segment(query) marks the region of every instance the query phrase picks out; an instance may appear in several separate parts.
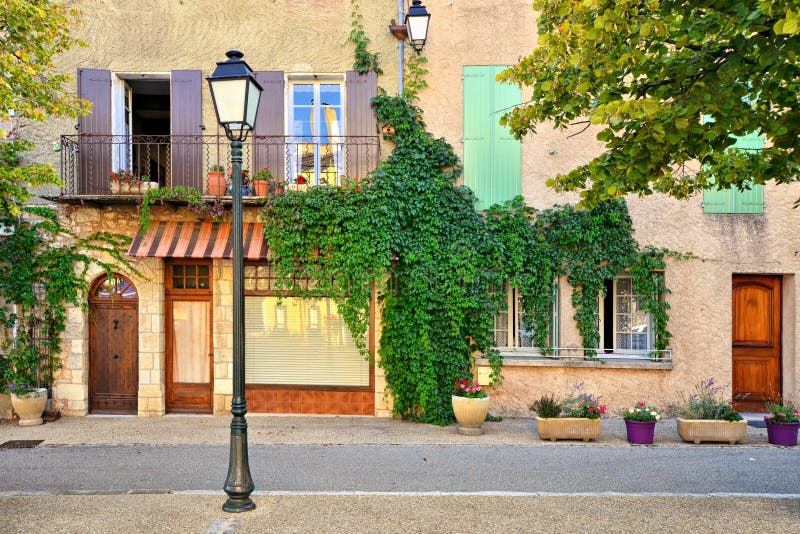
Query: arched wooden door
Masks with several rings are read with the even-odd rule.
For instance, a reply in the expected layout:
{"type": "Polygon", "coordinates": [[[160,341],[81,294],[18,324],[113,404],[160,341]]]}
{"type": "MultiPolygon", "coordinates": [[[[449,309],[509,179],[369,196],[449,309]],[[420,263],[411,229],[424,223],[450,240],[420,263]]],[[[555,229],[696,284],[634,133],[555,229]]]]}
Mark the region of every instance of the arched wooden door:
{"type": "Polygon", "coordinates": [[[733,279],[732,292],[732,318],[733,396],[740,411],[764,412],[767,402],[780,402],[781,395],[781,281],[779,276],[753,275],[735,275],[733,279]]]}
{"type": "Polygon", "coordinates": [[[89,412],[109,414],[136,414],[138,407],[138,294],[132,283],[122,276],[115,274],[110,278],[103,276],[92,285],[89,301],[90,306],[89,341],[90,348],[89,361],[89,412]]]}

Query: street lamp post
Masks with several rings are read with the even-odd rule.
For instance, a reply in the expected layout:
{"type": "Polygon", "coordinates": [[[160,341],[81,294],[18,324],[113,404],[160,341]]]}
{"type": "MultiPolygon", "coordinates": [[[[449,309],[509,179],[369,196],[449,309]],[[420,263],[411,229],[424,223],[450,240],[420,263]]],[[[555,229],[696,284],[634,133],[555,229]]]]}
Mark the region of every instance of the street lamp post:
{"type": "Polygon", "coordinates": [[[244,331],[243,250],[242,163],[242,143],[253,128],[262,88],[256,81],[250,68],[242,59],[243,54],[237,50],[231,50],[226,53],[227,61],[218,62],[214,72],[207,78],[219,124],[224,128],[231,145],[232,181],[232,215],[233,299],[233,388],[229,467],[224,489],[228,497],[222,508],[228,512],[242,512],[254,509],[255,504],[250,497],[254,487],[249,467],[247,440],[246,403],[244,392],[244,331]]]}

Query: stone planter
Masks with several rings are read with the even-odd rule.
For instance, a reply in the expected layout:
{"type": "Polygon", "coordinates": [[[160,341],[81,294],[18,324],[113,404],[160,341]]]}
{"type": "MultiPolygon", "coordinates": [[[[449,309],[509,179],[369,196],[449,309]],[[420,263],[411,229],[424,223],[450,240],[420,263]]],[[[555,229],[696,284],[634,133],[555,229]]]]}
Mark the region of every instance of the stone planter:
{"type": "Polygon", "coordinates": [[[9,393],[0,393],[0,419],[6,419],[10,420],[13,416],[11,400],[11,397],[9,393]]]}
{"type": "Polygon", "coordinates": [[[484,432],[482,425],[486,418],[489,408],[489,397],[481,398],[471,398],[456,396],[452,396],[452,405],[454,414],[458,422],[457,433],[464,435],[482,435],[484,432]]]}
{"type": "Polygon", "coordinates": [[[725,442],[732,444],[744,441],[746,436],[747,422],[743,421],[699,420],[684,419],[679,417],[677,420],[677,430],[679,435],[684,441],[691,442],[698,444],[702,442],[725,442]]]}
{"type": "Polygon", "coordinates": [[[13,408],[19,418],[19,426],[34,426],[43,424],[42,415],[45,409],[47,402],[47,388],[39,388],[34,392],[21,395],[11,394],[11,400],[13,408]]]}
{"type": "Polygon", "coordinates": [[[537,426],[537,430],[541,439],[546,440],[555,441],[561,439],[581,440],[585,442],[598,439],[600,434],[600,419],[562,417],[554,418],[542,418],[536,415],[537,426]]]}

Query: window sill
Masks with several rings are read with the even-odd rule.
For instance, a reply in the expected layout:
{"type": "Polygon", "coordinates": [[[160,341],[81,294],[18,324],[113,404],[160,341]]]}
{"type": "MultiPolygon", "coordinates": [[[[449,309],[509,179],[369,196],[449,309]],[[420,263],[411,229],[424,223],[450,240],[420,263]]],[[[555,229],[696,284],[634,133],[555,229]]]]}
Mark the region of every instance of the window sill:
{"type": "MultiPolygon", "coordinates": [[[[539,356],[526,356],[503,354],[503,367],[546,367],[579,368],[626,369],[655,370],[673,370],[673,361],[664,361],[621,359],[604,359],[600,356],[596,359],[561,358],[547,358],[539,356]]],[[[488,359],[478,357],[475,364],[479,367],[489,367],[488,359]]]]}

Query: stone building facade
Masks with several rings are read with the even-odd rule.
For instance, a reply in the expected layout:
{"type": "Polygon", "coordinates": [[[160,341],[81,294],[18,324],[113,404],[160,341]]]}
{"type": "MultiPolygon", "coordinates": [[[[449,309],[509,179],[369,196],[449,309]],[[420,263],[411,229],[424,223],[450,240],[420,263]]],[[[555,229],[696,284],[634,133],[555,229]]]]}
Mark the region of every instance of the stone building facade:
{"type": "MultiPolygon", "coordinates": [[[[731,392],[755,381],[785,399],[800,395],[796,274],[800,266],[796,237],[800,213],[791,206],[800,195],[800,185],[767,186],[763,189],[763,209],[758,213],[709,213],[702,194],[684,202],[657,195],[627,199],[639,243],[693,253],[693,260],[669,260],[664,274],[670,293],[670,352],[659,359],[648,357],[647,345],[626,353],[611,342],[602,361],[584,360],[565,350],[561,359],[543,358],[522,346],[505,349],[504,383],[493,390],[493,414],[523,416],[534,397],[546,392],[564,393],[577,381],[604,398],[614,412],[640,399],[666,407],[701,380],[713,376],[731,392]],[[769,319],[749,315],[733,306],[737,299],[769,308],[769,319]],[[771,346],[771,360],[748,359],[739,348],[771,346]]],[[[192,71],[195,81],[207,76],[229,48],[240,48],[254,71],[263,72],[280,98],[279,113],[266,112],[275,129],[259,132],[268,137],[289,135],[290,116],[298,114],[301,86],[337,85],[339,130],[335,131],[329,110],[318,110],[312,132],[326,124],[327,134],[347,137],[356,120],[347,115],[357,90],[348,85],[354,56],[349,43],[351,2],[344,0],[272,1],[246,0],[235,5],[204,0],[184,2],[81,0],[84,22],[74,33],[89,44],[59,58],[61,68],[76,76],[75,91],[81,92],[82,75],[113,85],[107,106],[113,111],[125,102],[125,86],[144,103],[168,102],[148,111],[160,114],[184,104],[173,81],[192,71]]],[[[529,53],[536,44],[536,16],[527,0],[509,0],[493,5],[491,18],[484,2],[429,0],[425,3],[432,17],[424,54],[428,59],[427,87],[418,96],[432,134],[446,138],[470,167],[474,95],[498,95],[488,119],[497,118],[508,100],[525,101],[524,90],[515,95],[493,87],[490,74],[529,53]],[[475,76],[485,76],[489,94],[468,88],[475,76]]],[[[140,275],[125,278],[137,289],[136,385],[134,414],[153,417],[170,411],[169,390],[170,319],[168,287],[174,258],[168,252],[132,258],[140,275]]],[[[500,159],[511,165],[498,171],[519,178],[503,194],[518,191],[532,207],[541,208],[578,201],[576,195],[558,194],[544,186],[547,178],[589,160],[602,149],[590,131],[572,137],[543,125],[500,159]]],[[[380,366],[370,365],[367,379],[352,388],[328,386],[274,388],[248,397],[250,411],[342,413],[389,416],[392,408],[380,366]]],[[[232,387],[231,262],[224,252],[203,257],[210,269],[211,336],[210,401],[200,410],[222,415],[229,409],[232,387]]],[[[74,308],[67,328],[63,369],[55,387],[54,398],[66,415],[85,415],[103,403],[92,397],[93,326],[90,311],[74,308]]],[[[106,199],[106,191],[83,192],[80,171],[62,166],[77,189],[57,203],[64,218],[79,233],[105,229],[140,238],[135,203],[106,199]]],[[[398,83],[397,40],[388,31],[389,20],[398,16],[397,2],[378,0],[360,3],[364,27],[384,71],[375,84],[394,94],[398,83]]],[[[63,136],[76,134],[72,120],[53,119],[24,129],[38,143],[32,158],[61,165],[70,146],[61,141],[59,154],[50,150],[63,136]]],[[[559,347],[581,347],[570,303],[570,286],[560,281],[557,329],[559,347]]],[[[169,223],[201,224],[205,220],[174,206],[155,207],[152,222],[164,234],[169,223]]],[[[208,89],[199,89],[199,117],[203,126],[199,136],[219,134],[208,89]]],[[[90,117],[76,127],[124,137],[125,115],[113,116],[106,131],[97,130],[90,117]]],[[[392,144],[379,139],[373,120],[356,135],[374,138],[383,157],[392,144]]],[[[483,178],[467,170],[465,182],[491,197],[483,178]]],[[[648,331],[644,322],[638,331],[619,323],[609,333],[644,334],[645,344],[648,331]]],[[[252,164],[271,155],[269,147],[244,154],[252,164]]],[[[134,163],[131,154],[110,155],[104,164],[134,163]]],[[[246,207],[245,222],[258,224],[256,204],[246,207]]],[[[217,160],[204,151],[204,169],[214,160],[227,166],[226,152],[217,160]]],[[[322,176],[321,154],[311,151],[317,159],[311,175],[322,176]]],[[[519,342],[519,332],[513,327],[504,345],[519,342]]],[[[164,174],[158,181],[167,186],[176,174],[164,174]]],[[[284,177],[293,180],[295,167],[284,168],[284,177]]],[[[346,171],[334,154],[332,169],[346,171]]],[[[381,335],[372,327],[373,351],[381,335]]],[[[291,155],[284,137],[278,149],[291,155]]],[[[170,126],[174,129],[181,119],[173,116],[170,126]]]]}

